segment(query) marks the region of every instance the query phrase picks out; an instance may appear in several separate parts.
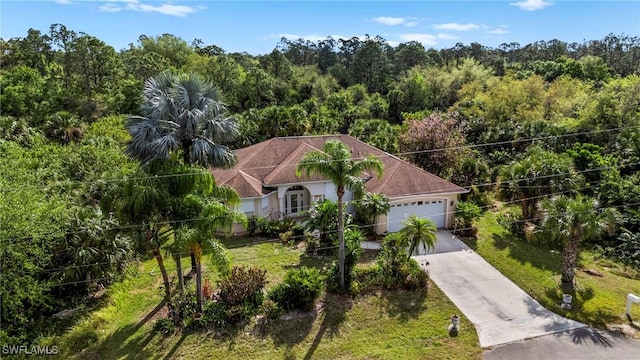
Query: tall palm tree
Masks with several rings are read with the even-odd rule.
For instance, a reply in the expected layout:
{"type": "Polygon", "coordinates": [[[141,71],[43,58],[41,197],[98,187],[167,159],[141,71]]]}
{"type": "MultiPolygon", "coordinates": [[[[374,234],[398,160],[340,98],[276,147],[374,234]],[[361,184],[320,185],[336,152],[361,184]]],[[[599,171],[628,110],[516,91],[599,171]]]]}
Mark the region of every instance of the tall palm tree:
{"type": "Polygon", "coordinates": [[[175,74],[171,72],[164,72],[145,82],[143,91],[144,99],[141,109],[144,116],[132,116],[128,118],[126,125],[132,138],[127,147],[127,154],[147,164],[155,160],[169,160],[174,153],[180,153],[184,164],[198,164],[205,167],[229,168],[235,164],[235,155],[226,145],[234,140],[238,133],[235,119],[229,116],[221,99],[222,95],[215,86],[194,74],[175,74]]]}
{"type": "Polygon", "coordinates": [[[370,155],[358,161],[354,161],[351,156],[351,151],[346,145],[339,141],[331,140],[324,144],[322,152],[316,151],[311,151],[304,154],[297,166],[296,175],[301,176],[303,172],[309,177],[313,173],[329,178],[335,184],[336,188],[338,211],[338,224],[339,256],[338,263],[340,275],[340,288],[345,289],[345,274],[344,270],[345,253],[344,230],[344,218],[343,197],[346,189],[358,191],[362,191],[364,187],[364,181],[359,177],[364,171],[373,170],[377,173],[378,177],[382,177],[383,167],[382,162],[374,156],[370,155]]]}
{"type": "Polygon", "coordinates": [[[403,242],[408,249],[408,256],[410,257],[418,248],[421,244],[425,251],[433,249],[437,240],[435,233],[438,229],[432,219],[418,217],[416,214],[411,214],[404,223],[404,227],[400,230],[399,234],[403,242]]]}
{"type": "Polygon", "coordinates": [[[542,222],[536,229],[536,236],[544,241],[563,245],[563,261],[561,273],[561,284],[574,290],[574,270],[582,241],[599,237],[605,232],[613,234],[620,216],[615,209],[609,208],[600,209],[597,200],[579,195],[575,199],[564,196],[560,196],[545,200],[542,204],[542,222]]]}

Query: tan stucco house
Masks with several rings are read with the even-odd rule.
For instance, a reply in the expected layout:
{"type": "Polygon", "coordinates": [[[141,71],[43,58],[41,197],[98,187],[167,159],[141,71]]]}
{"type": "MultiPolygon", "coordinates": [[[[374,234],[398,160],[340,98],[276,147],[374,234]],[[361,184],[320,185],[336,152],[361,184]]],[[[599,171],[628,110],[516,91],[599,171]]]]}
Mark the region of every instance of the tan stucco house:
{"type": "MultiPolygon", "coordinates": [[[[378,233],[399,231],[409,213],[430,218],[441,228],[452,228],[455,209],[459,194],[466,193],[467,190],[383,151],[347,135],[324,135],[274,138],[236,151],[238,163],[232,170],[211,169],[212,173],[219,185],[228,185],[235,188],[242,200],[239,210],[249,216],[280,218],[284,216],[301,217],[314,201],[325,199],[337,200],[336,189],[331,181],[317,175],[296,177],[296,167],[303,155],[309,151],[321,151],[325,142],[331,140],[338,140],[352,149],[352,157],[355,159],[369,155],[377,156],[384,163],[384,173],[380,179],[367,173],[363,174],[366,190],[375,193],[383,193],[390,199],[391,211],[378,219],[376,229],[378,233]]],[[[343,197],[345,201],[353,200],[353,192],[347,191],[343,197]]],[[[240,224],[234,226],[233,232],[241,234],[244,230],[240,224]]]]}

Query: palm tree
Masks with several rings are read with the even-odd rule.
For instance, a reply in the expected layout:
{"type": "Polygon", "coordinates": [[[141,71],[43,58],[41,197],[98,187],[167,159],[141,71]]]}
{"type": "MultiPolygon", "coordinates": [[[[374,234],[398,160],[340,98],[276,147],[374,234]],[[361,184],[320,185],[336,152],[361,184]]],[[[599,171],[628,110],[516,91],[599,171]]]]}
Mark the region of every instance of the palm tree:
{"type": "Polygon", "coordinates": [[[165,218],[162,214],[168,206],[168,194],[155,178],[142,177],[135,181],[129,181],[121,188],[116,189],[113,193],[105,194],[102,205],[106,211],[114,211],[121,224],[126,226],[138,241],[138,245],[151,251],[156,259],[162,275],[167,299],[171,296],[170,285],[160,248],[169,238],[172,229],[168,226],[165,218]]]}
{"type": "Polygon", "coordinates": [[[324,144],[322,152],[316,151],[312,151],[305,153],[297,166],[296,175],[300,177],[304,171],[308,177],[313,173],[329,178],[335,184],[336,188],[338,211],[339,266],[340,278],[340,288],[345,289],[345,275],[344,270],[345,253],[344,230],[344,219],[343,196],[346,189],[358,191],[362,191],[364,187],[364,181],[360,177],[363,171],[373,170],[377,173],[378,177],[382,177],[383,167],[382,162],[374,156],[370,155],[358,161],[354,161],[351,156],[351,150],[340,141],[330,140],[324,144]]]}
{"type": "Polygon", "coordinates": [[[185,164],[198,164],[205,167],[229,168],[235,164],[235,155],[225,144],[230,143],[238,134],[235,120],[227,114],[225,105],[221,100],[221,94],[216,87],[194,74],[175,74],[171,72],[164,72],[145,82],[143,91],[144,99],[141,109],[144,116],[132,116],[128,118],[126,125],[132,138],[127,147],[127,154],[147,164],[155,160],[169,160],[174,153],[180,153],[185,164]]]}
{"type": "Polygon", "coordinates": [[[404,223],[404,227],[399,232],[401,238],[406,248],[408,248],[408,257],[410,257],[418,248],[421,244],[425,251],[433,249],[437,240],[435,233],[438,229],[432,219],[418,217],[416,214],[411,214],[404,223]]]}
{"type": "Polygon", "coordinates": [[[366,192],[357,203],[356,207],[359,214],[366,223],[368,225],[373,225],[368,229],[371,233],[375,231],[376,220],[378,216],[389,213],[390,207],[389,200],[386,195],[379,193],[374,193],[366,192]]]}
{"type": "Polygon", "coordinates": [[[232,210],[216,199],[207,199],[194,195],[187,195],[184,200],[185,206],[197,211],[197,215],[190,228],[182,231],[185,242],[189,244],[189,250],[195,260],[196,290],[197,296],[198,312],[202,312],[203,299],[202,298],[202,269],[201,265],[203,252],[204,242],[207,241],[211,250],[211,261],[223,276],[228,274],[230,262],[225,247],[216,237],[217,233],[225,229],[230,229],[234,222],[242,222],[246,224],[246,218],[244,214],[232,210]]]}
{"type": "Polygon", "coordinates": [[[545,200],[542,204],[543,211],[541,224],[536,229],[537,238],[563,246],[563,262],[561,272],[561,284],[573,290],[574,286],[574,270],[582,241],[599,237],[605,232],[613,234],[620,216],[615,209],[609,208],[600,209],[597,200],[578,195],[575,199],[564,196],[560,196],[545,200]]]}

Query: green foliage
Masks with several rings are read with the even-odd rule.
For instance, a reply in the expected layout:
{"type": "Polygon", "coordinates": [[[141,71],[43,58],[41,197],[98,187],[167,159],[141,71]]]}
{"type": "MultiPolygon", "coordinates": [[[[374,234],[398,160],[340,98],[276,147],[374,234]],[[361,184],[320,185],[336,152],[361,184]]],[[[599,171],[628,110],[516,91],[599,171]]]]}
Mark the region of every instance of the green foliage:
{"type": "Polygon", "coordinates": [[[172,334],[175,332],[176,328],[174,321],[171,319],[166,318],[156,319],[153,325],[153,330],[159,332],[160,332],[166,335],[172,334]]]}
{"type": "Polygon", "coordinates": [[[261,306],[264,296],[263,290],[266,284],[265,271],[253,268],[237,267],[233,267],[228,277],[221,279],[218,283],[219,290],[218,301],[224,305],[228,322],[235,323],[255,314],[261,306]]]}
{"type": "MultiPolygon", "coordinates": [[[[354,277],[355,269],[359,258],[363,251],[360,243],[365,240],[364,233],[359,229],[354,227],[350,227],[344,232],[345,240],[345,254],[344,271],[345,277],[344,279],[345,285],[344,289],[349,289],[354,277]]],[[[339,291],[343,290],[340,286],[340,277],[339,264],[335,263],[331,269],[327,278],[327,284],[329,289],[333,291],[339,291]]]]}
{"type": "Polygon", "coordinates": [[[431,219],[419,217],[413,214],[408,217],[399,233],[401,242],[400,246],[404,246],[408,251],[407,256],[410,256],[418,251],[419,246],[422,245],[424,251],[428,251],[434,248],[437,238],[435,234],[437,230],[435,223],[431,219]]]}
{"type": "Polygon", "coordinates": [[[358,218],[367,226],[366,228],[368,233],[374,233],[377,217],[388,213],[390,209],[389,199],[386,195],[379,193],[364,192],[366,193],[360,198],[356,204],[356,213],[358,218]]]}
{"type": "Polygon", "coordinates": [[[399,152],[399,146],[400,126],[389,124],[386,120],[374,119],[358,119],[348,128],[349,135],[354,137],[386,152],[394,154],[399,152]]]}
{"type": "MultiPolygon", "coordinates": [[[[337,203],[325,198],[324,200],[315,202],[309,210],[309,219],[305,225],[306,229],[313,237],[317,237],[319,241],[316,248],[310,247],[308,250],[326,252],[334,252],[334,248],[337,244],[338,216],[338,208],[337,203]]],[[[345,218],[345,226],[349,225],[352,219],[348,214],[345,218]]]]}
{"type": "Polygon", "coordinates": [[[181,328],[188,328],[194,325],[193,319],[197,311],[197,299],[195,293],[191,291],[185,291],[174,295],[168,303],[169,313],[169,317],[175,325],[181,328]]]}
{"type": "Polygon", "coordinates": [[[503,181],[502,190],[504,195],[511,199],[520,199],[523,219],[528,220],[532,219],[535,215],[539,198],[547,194],[567,191],[577,188],[582,181],[582,176],[575,174],[572,158],[565,154],[558,154],[543,150],[537,147],[530,147],[524,159],[514,162],[509,166],[504,168],[501,173],[503,181]]]}
{"type": "Polygon", "coordinates": [[[469,202],[459,201],[456,205],[456,215],[463,219],[465,228],[471,226],[472,222],[477,219],[481,216],[482,212],[481,208],[477,205],[469,202]]]}
{"type": "Polygon", "coordinates": [[[317,268],[313,268],[301,267],[301,268],[289,270],[285,275],[283,283],[279,284],[271,290],[268,296],[271,300],[277,303],[281,309],[288,310],[309,310],[322,291],[323,281],[321,274],[317,268]]]}
{"type": "Polygon", "coordinates": [[[417,289],[426,287],[428,283],[428,276],[425,270],[421,269],[418,263],[412,258],[407,256],[407,247],[406,240],[398,233],[393,233],[386,235],[383,241],[383,246],[381,251],[376,259],[376,267],[379,269],[364,272],[360,274],[363,284],[369,283],[371,287],[375,285],[390,289],[402,288],[409,289],[417,289]]]}

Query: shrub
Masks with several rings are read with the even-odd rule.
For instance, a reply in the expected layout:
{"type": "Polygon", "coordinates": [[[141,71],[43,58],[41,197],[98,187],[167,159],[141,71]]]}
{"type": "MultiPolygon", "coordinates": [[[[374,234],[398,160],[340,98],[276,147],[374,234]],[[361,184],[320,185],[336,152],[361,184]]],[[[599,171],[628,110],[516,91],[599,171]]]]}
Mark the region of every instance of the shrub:
{"type": "Polygon", "coordinates": [[[398,288],[413,289],[423,288],[427,286],[428,282],[428,274],[419,265],[415,260],[406,256],[406,248],[399,246],[400,242],[398,234],[388,234],[383,241],[383,249],[379,254],[376,261],[379,270],[380,282],[383,287],[390,289],[398,288]]]}
{"type": "Polygon", "coordinates": [[[176,294],[168,303],[169,311],[169,318],[173,321],[175,325],[182,327],[186,327],[187,321],[193,318],[197,311],[197,298],[194,293],[185,291],[185,292],[176,294]]]}
{"type": "Polygon", "coordinates": [[[204,327],[211,326],[221,329],[225,327],[229,323],[227,313],[227,309],[225,305],[221,302],[217,301],[207,301],[203,306],[203,313],[201,318],[201,322],[204,327]]]}
{"type": "Polygon", "coordinates": [[[278,318],[285,313],[284,311],[277,302],[269,298],[264,300],[261,308],[261,312],[265,317],[266,319],[273,320],[278,318]]]}
{"type": "Polygon", "coordinates": [[[300,267],[302,268],[289,270],[285,276],[284,283],[278,285],[269,293],[269,298],[278,304],[283,310],[306,310],[310,309],[314,302],[318,297],[322,290],[322,278],[318,269],[314,268],[300,267]]]}
{"type": "Polygon", "coordinates": [[[286,246],[289,246],[294,244],[295,240],[293,237],[293,232],[294,231],[290,230],[279,234],[280,239],[282,244],[286,246]]]}
{"type": "Polygon", "coordinates": [[[352,283],[357,283],[357,289],[354,285],[349,291],[354,294],[365,293],[365,292],[384,287],[385,283],[384,279],[384,275],[380,266],[376,265],[370,267],[362,268],[358,267],[354,270],[353,279],[352,283]]]}
{"type": "Polygon", "coordinates": [[[472,224],[472,222],[480,217],[482,212],[479,206],[473,203],[461,201],[457,203],[456,210],[456,216],[461,217],[464,221],[464,226],[469,228],[472,224]]]}
{"type": "Polygon", "coordinates": [[[228,277],[223,279],[218,282],[219,289],[218,300],[226,310],[226,321],[230,323],[235,323],[245,319],[255,314],[261,305],[264,297],[263,291],[266,284],[266,271],[253,268],[237,267],[233,267],[228,277]]]}
{"type": "Polygon", "coordinates": [[[171,334],[175,332],[176,328],[175,324],[172,319],[166,318],[160,318],[162,319],[158,319],[154,322],[153,329],[155,331],[157,331],[162,333],[166,335],[171,334]]]}
{"type": "MultiPolygon", "coordinates": [[[[358,260],[362,252],[361,242],[365,237],[363,232],[357,228],[347,228],[344,233],[345,241],[345,285],[347,289],[349,288],[353,277],[353,273],[358,260]]],[[[338,263],[336,262],[331,269],[327,281],[328,286],[330,290],[334,291],[339,289],[339,282],[340,276],[338,263]]]]}

